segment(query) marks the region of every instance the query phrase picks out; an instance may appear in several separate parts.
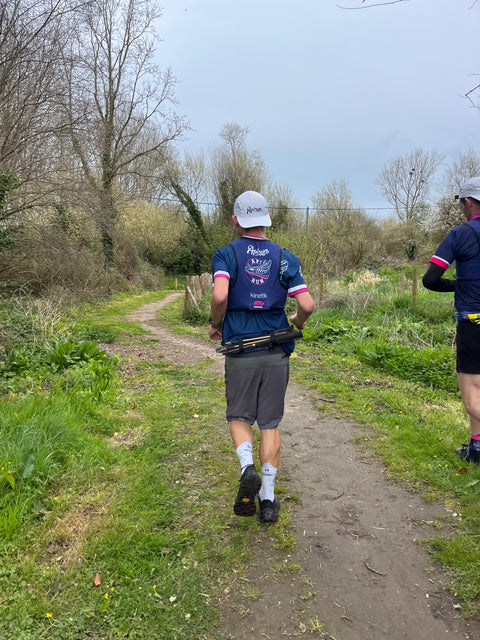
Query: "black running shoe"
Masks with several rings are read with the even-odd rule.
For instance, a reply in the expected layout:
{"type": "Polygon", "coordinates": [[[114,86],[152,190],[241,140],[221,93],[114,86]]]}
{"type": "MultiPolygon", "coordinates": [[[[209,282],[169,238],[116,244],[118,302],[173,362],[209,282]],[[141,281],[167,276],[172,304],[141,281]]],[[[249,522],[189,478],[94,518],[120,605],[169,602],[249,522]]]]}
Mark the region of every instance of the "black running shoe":
{"type": "Polygon", "coordinates": [[[462,458],[467,462],[473,462],[477,465],[480,465],[480,451],[476,450],[468,444],[462,444],[462,446],[455,451],[458,456],[462,458]]]}
{"type": "Polygon", "coordinates": [[[273,523],[277,522],[280,508],[280,503],[277,497],[275,496],[273,501],[269,500],[259,500],[260,508],[260,518],[261,522],[269,523],[273,523]]]}
{"type": "Polygon", "coordinates": [[[239,516],[243,516],[250,517],[255,515],[256,509],[255,498],[259,491],[262,483],[261,479],[256,470],[254,465],[248,465],[245,469],[240,479],[240,484],[234,505],[234,513],[239,516]]]}

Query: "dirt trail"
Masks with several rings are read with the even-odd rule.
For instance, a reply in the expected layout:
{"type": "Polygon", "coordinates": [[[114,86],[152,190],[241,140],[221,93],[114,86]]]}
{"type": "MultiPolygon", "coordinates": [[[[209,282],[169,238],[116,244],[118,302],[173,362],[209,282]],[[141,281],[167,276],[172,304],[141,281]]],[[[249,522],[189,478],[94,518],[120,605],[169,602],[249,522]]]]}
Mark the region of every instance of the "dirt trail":
{"type": "MultiPolygon", "coordinates": [[[[264,535],[258,537],[241,589],[226,595],[221,605],[224,622],[216,638],[250,640],[307,637],[320,637],[332,640],[433,640],[450,637],[480,639],[480,620],[464,621],[445,587],[449,578],[416,541],[438,533],[427,523],[439,518],[452,518],[439,503],[426,503],[417,496],[387,482],[380,462],[365,455],[355,441],[364,430],[343,420],[324,416],[317,408],[321,402],[299,385],[291,383],[287,395],[287,409],[281,425],[282,455],[279,473],[288,493],[299,496],[302,501],[293,507],[296,544],[282,571],[278,572],[278,556],[266,526],[264,535]],[[248,586],[253,587],[261,595],[254,599],[248,586]],[[300,567],[288,572],[288,565],[300,567]]],[[[172,335],[154,319],[157,311],[179,294],[173,294],[160,302],[147,305],[127,318],[138,322],[159,340],[159,349],[165,359],[178,364],[195,364],[206,357],[215,360],[211,367],[223,371],[223,357],[216,354],[213,345],[188,336],[172,335]]],[[[302,366],[297,358],[291,366],[302,366]]]]}

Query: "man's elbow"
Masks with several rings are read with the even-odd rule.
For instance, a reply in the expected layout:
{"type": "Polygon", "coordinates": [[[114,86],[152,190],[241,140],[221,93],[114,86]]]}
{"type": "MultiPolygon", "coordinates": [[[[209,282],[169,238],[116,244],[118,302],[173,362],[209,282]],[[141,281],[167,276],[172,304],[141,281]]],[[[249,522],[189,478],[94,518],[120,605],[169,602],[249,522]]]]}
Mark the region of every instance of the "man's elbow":
{"type": "Polygon", "coordinates": [[[302,305],[302,311],[308,316],[312,315],[315,309],[313,300],[311,300],[305,304],[302,305]]]}
{"type": "Polygon", "coordinates": [[[297,296],[297,303],[302,313],[308,317],[313,313],[314,309],[314,302],[310,294],[305,292],[297,296]]]}
{"type": "Polygon", "coordinates": [[[427,289],[432,290],[436,289],[439,285],[443,274],[443,271],[439,273],[436,269],[429,268],[423,276],[422,281],[423,286],[427,289]]]}
{"type": "Polygon", "coordinates": [[[212,304],[213,304],[218,307],[223,305],[226,303],[228,296],[228,292],[225,293],[220,291],[215,291],[215,289],[212,293],[212,299],[211,297],[212,304]]]}

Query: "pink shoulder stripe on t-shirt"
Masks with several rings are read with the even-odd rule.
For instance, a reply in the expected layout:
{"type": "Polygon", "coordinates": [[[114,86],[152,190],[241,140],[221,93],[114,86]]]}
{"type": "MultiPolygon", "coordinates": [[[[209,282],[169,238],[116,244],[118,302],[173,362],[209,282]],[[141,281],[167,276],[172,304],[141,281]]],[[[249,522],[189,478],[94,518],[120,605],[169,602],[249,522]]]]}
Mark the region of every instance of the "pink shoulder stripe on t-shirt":
{"type": "Polygon", "coordinates": [[[227,279],[228,281],[230,278],[230,276],[228,272],[224,271],[217,271],[216,273],[215,271],[213,278],[222,277],[227,279]]]}
{"type": "Polygon", "coordinates": [[[450,263],[443,259],[439,257],[434,255],[430,260],[430,263],[432,263],[436,264],[444,269],[448,269],[450,265],[450,263]]]}
{"type": "Polygon", "coordinates": [[[293,287],[288,290],[288,295],[289,297],[293,297],[303,292],[308,292],[308,287],[304,284],[293,287]]]}

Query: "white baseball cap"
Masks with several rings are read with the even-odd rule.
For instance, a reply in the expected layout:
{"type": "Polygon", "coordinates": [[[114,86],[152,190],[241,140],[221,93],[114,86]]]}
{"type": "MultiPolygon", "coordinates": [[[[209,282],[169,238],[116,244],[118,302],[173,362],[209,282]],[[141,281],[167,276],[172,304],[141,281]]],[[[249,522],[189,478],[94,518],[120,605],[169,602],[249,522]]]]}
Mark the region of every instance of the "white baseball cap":
{"type": "Polygon", "coordinates": [[[268,211],[268,205],[264,197],[260,194],[254,191],[246,191],[236,198],[234,205],[234,214],[237,218],[238,222],[242,228],[263,227],[267,227],[271,226],[271,218],[268,211]]]}
{"type": "Polygon", "coordinates": [[[456,199],[462,198],[466,198],[470,197],[476,200],[480,201],[480,177],[474,177],[467,181],[461,188],[458,195],[455,196],[456,199]]]}

